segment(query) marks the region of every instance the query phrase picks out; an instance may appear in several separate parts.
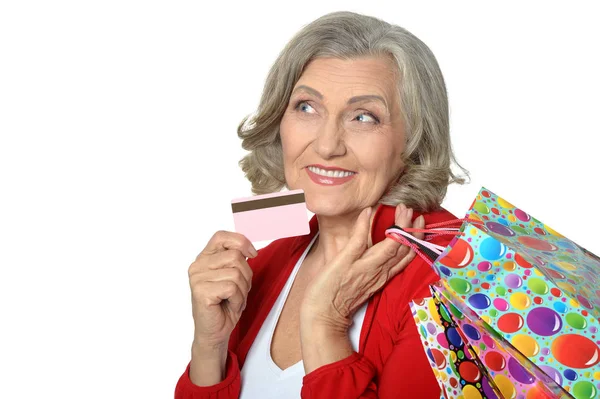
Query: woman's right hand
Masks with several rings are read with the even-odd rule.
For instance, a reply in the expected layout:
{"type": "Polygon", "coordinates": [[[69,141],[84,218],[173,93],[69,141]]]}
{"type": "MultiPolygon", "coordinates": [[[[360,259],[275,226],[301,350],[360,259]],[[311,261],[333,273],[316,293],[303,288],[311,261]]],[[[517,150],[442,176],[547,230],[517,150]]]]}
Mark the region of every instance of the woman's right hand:
{"type": "Polygon", "coordinates": [[[194,339],[194,346],[210,352],[219,349],[224,350],[227,346],[230,335],[246,306],[247,295],[251,287],[252,277],[252,271],[245,258],[252,258],[257,255],[257,251],[249,240],[242,234],[224,231],[218,231],[211,238],[205,248],[190,266],[188,272],[192,298],[192,309],[195,328],[194,339]]]}

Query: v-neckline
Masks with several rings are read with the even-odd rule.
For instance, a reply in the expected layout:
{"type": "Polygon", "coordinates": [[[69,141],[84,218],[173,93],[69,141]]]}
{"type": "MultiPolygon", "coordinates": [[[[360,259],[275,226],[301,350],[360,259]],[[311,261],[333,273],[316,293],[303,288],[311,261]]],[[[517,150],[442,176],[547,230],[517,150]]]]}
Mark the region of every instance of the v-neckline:
{"type": "MultiPolygon", "coordinates": [[[[262,306],[263,310],[258,312],[254,321],[247,332],[241,340],[238,347],[238,353],[240,366],[243,366],[248,352],[254,341],[261,327],[278,297],[281,291],[276,288],[280,287],[284,287],[297,261],[303,253],[298,253],[302,246],[308,241],[312,240],[318,232],[318,222],[315,214],[310,221],[310,227],[311,233],[307,236],[298,236],[290,243],[291,247],[290,249],[291,258],[286,265],[286,270],[281,273],[276,281],[272,285],[264,286],[265,294],[262,306]],[[294,263],[295,256],[298,257],[294,263]]],[[[369,335],[377,308],[381,299],[381,291],[377,291],[368,301],[359,337],[358,353],[363,354],[365,350],[365,346],[369,335]]],[[[385,237],[383,228],[393,223],[394,213],[393,207],[379,206],[376,211],[371,228],[371,234],[374,244],[385,237]],[[386,212],[382,211],[386,208],[386,212]]],[[[270,356],[270,346],[269,348],[269,358],[270,356]]]]}
{"type": "Polygon", "coordinates": [[[280,303],[278,305],[273,323],[269,327],[267,349],[267,363],[272,370],[280,379],[292,373],[298,368],[303,366],[303,361],[302,359],[282,370],[274,361],[271,354],[272,348],[272,342],[276,328],[279,322],[281,314],[286,303],[298,273],[303,264],[306,257],[310,251],[319,234],[318,232],[317,232],[295,265],[280,294],[284,296],[280,303]]]}

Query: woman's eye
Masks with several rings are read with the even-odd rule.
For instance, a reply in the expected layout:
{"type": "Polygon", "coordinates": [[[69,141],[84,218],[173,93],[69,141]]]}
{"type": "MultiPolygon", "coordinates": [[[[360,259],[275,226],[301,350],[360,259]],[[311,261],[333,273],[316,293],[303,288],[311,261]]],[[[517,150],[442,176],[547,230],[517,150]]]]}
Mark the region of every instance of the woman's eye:
{"type": "Polygon", "coordinates": [[[354,119],[362,122],[368,123],[372,123],[376,124],[379,123],[379,120],[373,115],[369,113],[361,113],[354,119]]]}
{"type": "Polygon", "coordinates": [[[300,101],[296,106],[295,108],[300,111],[303,112],[307,113],[311,113],[315,111],[313,107],[312,107],[305,101],[300,101]]]}

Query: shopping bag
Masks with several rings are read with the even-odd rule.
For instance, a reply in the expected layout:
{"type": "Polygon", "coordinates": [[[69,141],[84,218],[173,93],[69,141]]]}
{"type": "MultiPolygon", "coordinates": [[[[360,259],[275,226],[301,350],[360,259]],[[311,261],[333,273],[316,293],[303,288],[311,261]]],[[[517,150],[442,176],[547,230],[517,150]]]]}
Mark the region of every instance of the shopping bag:
{"type": "Polygon", "coordinates": [[[416,301],[412,305],[417,325],[422,335],[424,348],[428,355],[445,397],[494,398],[574,397],[579,399],[600,397],[600,338],[598,334],[600,311],[600,258],[490,191],[482,187],[462,224],[455,230],[457,235],[446,248],[434,250],[438,253],[432,257],[431,244],[427,247],[427,240],[410,240],[428,256],[441,278],[438,284],[431,286],[431,297],[416,301]]]}

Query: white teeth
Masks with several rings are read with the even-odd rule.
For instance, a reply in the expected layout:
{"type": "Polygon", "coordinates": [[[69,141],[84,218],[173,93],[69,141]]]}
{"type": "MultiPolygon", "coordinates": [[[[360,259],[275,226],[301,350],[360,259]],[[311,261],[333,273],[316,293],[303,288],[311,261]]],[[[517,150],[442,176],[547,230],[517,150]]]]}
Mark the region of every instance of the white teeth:
{"type": "Polygon", "coordinates": [[[347,177],[356,173],[352,172],[346,171],[327,171],[316,167],[310,166],[307,168],[312,172],[319,175],[327,177],[331,177],[338,178],[347,177]]]}

